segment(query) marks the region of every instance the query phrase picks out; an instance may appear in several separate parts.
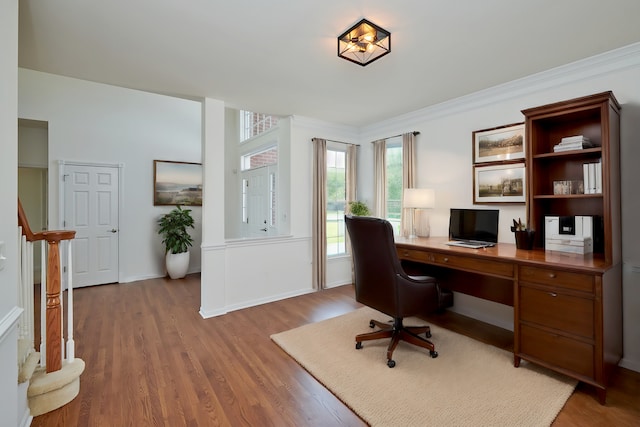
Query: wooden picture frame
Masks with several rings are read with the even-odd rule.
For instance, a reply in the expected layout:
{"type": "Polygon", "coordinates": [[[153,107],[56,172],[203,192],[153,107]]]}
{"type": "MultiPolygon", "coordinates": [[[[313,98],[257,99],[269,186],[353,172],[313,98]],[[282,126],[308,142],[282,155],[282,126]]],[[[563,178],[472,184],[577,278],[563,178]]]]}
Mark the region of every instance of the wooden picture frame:
{"type": "Polygon", "coordinates": [[[526,174],[525,163],[519,162],[517,163],[511,163],[484,165],[474,165],[474,179],[473,181],[474,189],[473,204],[479,204],[502,203],[526,203],[526,174]]]}
{"type": "Polygon", "coordinates": [[[517,123],[508,125],[482,130],[472,132],[473,150],[473,160],[474,164],[490,162],[515,160],[525,158],[525,127],[524,123],[517,123]]]}
{"type": "Polygon", "coordinates": [[[154,206],[182,205],[197,206],[202,206],[202,163],[196,163],[160,160],[154,160],[154,206]]]}

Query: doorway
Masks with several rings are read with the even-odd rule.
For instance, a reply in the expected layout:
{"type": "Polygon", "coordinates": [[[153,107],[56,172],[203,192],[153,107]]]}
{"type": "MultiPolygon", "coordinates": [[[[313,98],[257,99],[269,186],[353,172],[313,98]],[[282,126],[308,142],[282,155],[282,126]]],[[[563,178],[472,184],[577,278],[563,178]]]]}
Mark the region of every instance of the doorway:
{"type": "MultiPolygon", "coordinates": [[[[44,121],[18,118],[18,194],[31,229],[35,232],[48,230],[48,122],[44,121]]],[[[34,247],[33,254],[33,277],[36,284],[41,282],[41,243],[37,243],[34,247]]]]}
{"type": "MultiPolygon", "coordinates": [[[[48,171],[46,168],[30,167],[22,167],[18,166],[18,196],[21,202],[31,230],[35,232],[39,232],[47,229],[47,177],[48,171]]],[[[41,283],[41,251],[39,246],[43,243],[37,243],[37,247],[34,247],[33,254],[33,276],[35,285],[41,283]]]]}

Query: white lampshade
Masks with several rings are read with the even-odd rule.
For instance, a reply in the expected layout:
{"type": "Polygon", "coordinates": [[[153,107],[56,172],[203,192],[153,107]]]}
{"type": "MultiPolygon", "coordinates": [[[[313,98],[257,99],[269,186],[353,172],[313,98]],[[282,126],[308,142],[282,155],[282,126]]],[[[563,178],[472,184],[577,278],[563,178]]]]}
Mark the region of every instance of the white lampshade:
{"type": "Polygon", "coordinates": [[[405,188],[403,196],[403,207],[406,208],[431,209],[434,208],[435,202],[435,192],[433,189],[419,188],[405,188]]]}

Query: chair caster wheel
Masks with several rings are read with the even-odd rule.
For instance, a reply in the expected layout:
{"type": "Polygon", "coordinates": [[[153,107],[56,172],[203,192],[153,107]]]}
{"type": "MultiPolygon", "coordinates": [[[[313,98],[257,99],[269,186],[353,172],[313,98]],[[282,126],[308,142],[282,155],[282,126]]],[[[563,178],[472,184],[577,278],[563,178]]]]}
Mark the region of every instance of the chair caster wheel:
{"type": "Polygon", "coordinates": [[[388,367],[391,368],[395,367],[396,363],[394,360],[388,360],[387,363],[388,367]]]}
{"type": "Polygon", "coordinates": [[[431,332],[429,331],[430,332],[426,332],[425,335],[427,339],[431,338],[432,336],[431,332]]]}
{"type": "Polygon", "coordinates": [[[355,348],[358,349],[362,349],[362,343],[360,342],[356,342],[355,348]]]}
{"type": "Polygon", "coordinates": [[[370,329],[371,328],[374,328],[375,326],[375,324],[372,319],[369,324],[370,329]]]}
{"type": "Polygon", "coordinates": [[[430,351],[430,356],[433,358],[437,358],[438,356],[438,355],[437,351],[430,351]]]}

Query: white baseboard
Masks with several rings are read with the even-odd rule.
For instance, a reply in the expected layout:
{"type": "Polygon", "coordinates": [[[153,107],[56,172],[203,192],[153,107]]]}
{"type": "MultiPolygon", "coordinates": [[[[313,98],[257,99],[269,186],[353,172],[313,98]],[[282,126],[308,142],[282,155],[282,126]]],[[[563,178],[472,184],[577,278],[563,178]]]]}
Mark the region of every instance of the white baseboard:
{"type": "Polygon", "coordinates": [[[624,358],[619,362],[619,366],[636,372],[640,372],[640,361],[636,360],[630,360],[628,359],[624,358]]]}
{"type": "Polygon", "coordinates": [[[23,416],[18,426],[21,427],[28,427],[31,425],[33,418],[30,413],[29,409],[27,408],[25,412],[24,411],[23,416]]]}
{"type": "MultiPolygon", "coordinates": [[[[119,278],[119,283],[128,283],[138,281],[153,279],[166,277],[168,276],[164,273],[160,274],[154,274],[144,275],[130,276],[123,278],[119,278]]],[[[195,270],[189,270],[186,274],[190,274],[201,273],[200,268],[195,270]]]]}
{"type": "Polygon", "coordinates": [[[225,314],[229,312],[264,304],[302,295],[315,292],[313,289],[302,289],[293,291],[267,297],[256,299],[249,301],[245,301],[241,303],[226,306],[226,307],[214,310],[209,310],[205,311],[201,308],[199,312],[202,317],[206,319],[207,318],[213,317],[225,314]]]}
{"type": "Polygon", "coordinates": [[[340,281],[338,281],[334,283],[327,283],[326,285],[326,289],[329,289],[338,287],[346,285],[350,285],[352,284],[351,281],[344,282],[344,280],[340,281]]]}

